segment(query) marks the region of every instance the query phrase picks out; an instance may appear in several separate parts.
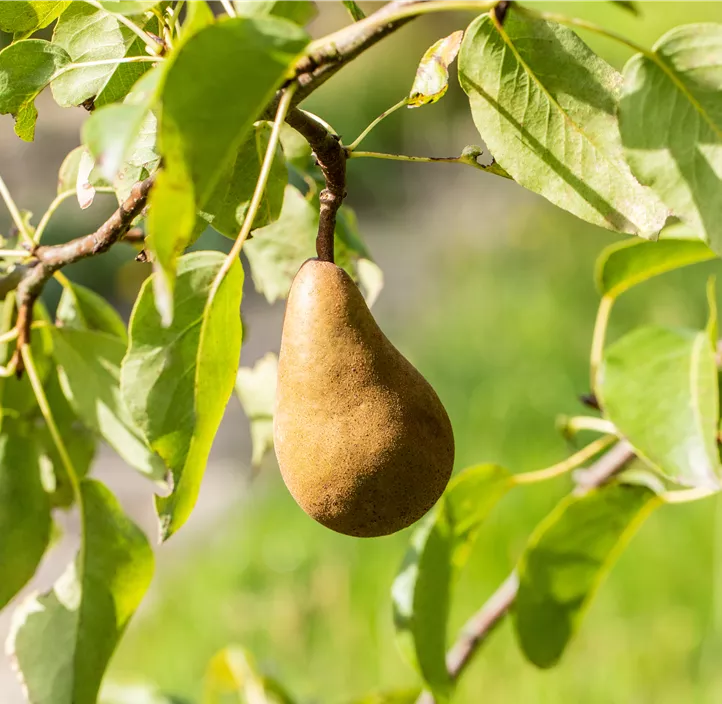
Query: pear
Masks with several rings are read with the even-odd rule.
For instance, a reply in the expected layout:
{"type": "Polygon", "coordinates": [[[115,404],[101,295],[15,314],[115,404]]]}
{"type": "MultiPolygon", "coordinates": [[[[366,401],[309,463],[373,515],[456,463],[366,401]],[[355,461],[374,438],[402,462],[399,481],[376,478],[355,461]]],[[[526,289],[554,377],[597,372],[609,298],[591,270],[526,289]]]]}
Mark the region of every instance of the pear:
{"type": "Polygon", "coordinates": [[[343,269],[329,262],[312,259],[305,262],[294,279],[287,302],[279,361],[274,428],[274,445],[283,479],[298,505],[316,521],[337,532],[361,538],[391,534],[413,524],[431,508],[446,488],[454,460],[454,438],[448,415],[432,387],[386,338],[373,318],[357,286],[343,269]]]}

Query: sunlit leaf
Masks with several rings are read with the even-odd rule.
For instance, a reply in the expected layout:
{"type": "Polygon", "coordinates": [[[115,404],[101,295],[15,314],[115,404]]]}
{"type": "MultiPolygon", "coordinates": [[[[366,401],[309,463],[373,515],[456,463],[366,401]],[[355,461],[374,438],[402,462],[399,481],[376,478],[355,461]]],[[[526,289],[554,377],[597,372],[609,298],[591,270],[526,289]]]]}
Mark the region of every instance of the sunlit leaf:
{"type": "Polygon", "coordinates": [[[30,596],[15,612],[8,642],[8,651],[13,656],[30,701],[34,704],[95,704],[103,675],[115,647],[150,584],[153,571],[153,553],[143,532],[124,515],[115,497],[100,482],[85,480],[81,483],[83,546],[76,563],[71,564],[48,594],[30,596]]]}
{"type": "MultiPolygon", "coordinates": [[[[104,10],[96,8],[84,2],[73,2],[58,20],[53,33],[53,46],[64,49],[73,61],[79,63],[124,58],[137,36],[115,17],[104,10]]],[[[56,102],[63,107],[77,106],[89,99],[98,97],[109,83],[117,71],[122,70],[127,75],[128,68],[117,64],[105,64],[76,69],[66,72],[53,81],[51,88],[56,102]]],[[[130,69],[136,79],[149,65],[139,65],[130,69]]],[[[132,79],[128,84],[128,89],[132,84],[132,79]]]]}
{"type": "Polygon", "coordinates": [[[571,496],[561,502],[553,512],[539,525],[531,537],[518,565],[519,590],[512,612],[519,643],[527,659],[539,667],[547,668],[555,665],[579,627],[590,601],[615,560],[652,509],[661,502],[654,492],[645,485],[608,484],[581,496],[571,496]]]}
{"type": "Polygon", "coordinates": [[[458,54],[464,33],[461,31],[457,31],[433,44],[424,54],[417,69],[416,76],[409,95],[408,103],[409,107],[417,107],[436,102],[444,96],[448,88],[449,78],[448,68],[458,54]]]}
{"type": "Polygon", "coordinates": [[[419,689],[407,689],[401,690],[374,693],[364,696],[359,699],[353,700],[353,704],[414,704],[418,699],[421,693],[419,689]]]}
{"type": "Polygon", "coordinates": [[[158,162],[159,158],[154,149],[155,145],[156,119],[149,111],[155,96],[160,76],[159,72],[151,71],[142,78],[123,104],[113,104],[96,110],[84,124],[82,131],[83,141],[95,159],[101,175],[109,182],[113,182],[124,165],[129,162],[132,166],[150,167],[158,162]]]}
{"type": "MultiPolygon", "coordinates": [[[[238,151],[234,161],[218,183],[203,208],[201,215],[215,230],[233,239],[237,237],[248,210],[271,134],[271,125],[267,122],[260,122],[238,151]]],[[[281,211],[288,175],[282,151],[279,145],[274,158],[264,195],[254,220],[254,228],[262,227],[277,220],[281,211]]]]}
{"type": "MultiPolygon", "coordinates": [[[[318,228],[318,205],[307,200],[294,186],[286,186],[282,210],[279,219],[270,225],[254,231],[253,239],[244,244],[244,251],[251,265],[251,271],[255,286],[271,302],[286,297],[296,273],[306,259],[316,256],[315,244],[318,228]]],[[[359,236],[353,211],[344,206],[339,212],[336,230],[336,263],[347,271],[360,286],[367,299],[371,304],[380,291],[383,281],[380,271],[370,260],[368,251],[359,236]],[[368,267],[361,262],[368,262],[368,267]]]]}
{"type": "Polygon", "coordinates": [[[147,11],[160,4],[160,0],[98,0],[99,4],[103,6],[107,11],[123,15],[133,15],[140,14],[147,11]]]}
{"type": "Polygon", "coordinates": [[[287,19],[299,25],[303,26],[316,16],[317,10],[314,2],[310,0],[234,0],[233,5],[238,16],[253,16],[257,17],[274,16],[287,19]]]}
{"type": "Polygon", "coordinates": [[[0,114],[11,114],[16,117],[15,132],[24,141],[33,141],[37,114],[34,102],[36,97],[48,84],[52,76],[60,69],[70,63],[71,59],[65,49],[38,38],[15,42],[0,52],[0,114]]]}
{"type": "Polygon", "coordinates": [[[238,370],[236,382],[236,392],[239,398],[251,425],[252,451],[252,462],[253,466],[259,466],[266,452],[273,448],[273,420],[275,401],[278,365],[277,356],[273,353],[268,353],[255,364],[253,368],[243,367],[238,370]]]}
{"type": "MultiPolygon", "coordinates": [[[[98,442],[96,434],[83,423],[67,400],[60,384],[57,369],[52,369],[44,383],[44,390],[52,415],[61,437],[77,478],[84,478],[89,472],[96,453],[98,442]]],[[[74,489],[66,467],[60,455],[55,441],[46,423],[39,424],[41,415],[38,407],[34,415],[34,434],[44,461],[50,465],[52,486],[45,486],[51,493],[50,501],[53,507],[69,507],[75,500],[74,489]]]]}
{"type": "Polygon", "coordinates": [[[235,262],[214,296],[212,284],[225,259],[221,253],[206,251],[185,255],[179,261],[176,298],[172,326],[164,327],[154,304],[151,281],[146,281],[137,299],[130,322],[130,345],[122,366],[122,393],[134,419],[155,451],[163,458],[173,475],[174,484],[171,496],[156,500],[164,540],[168,538],[187,520],[195,503],[211,446],[227,403],[233,391],[240,353],[241,341],[240,305],[243,281],[243,271],[239,261],[235,262]]]}
{"type": "Polygon", "coordinates": [[[715,487],[719,485],[720,462],[717,446],[718,406],[717,373],[714,352],[706,333],[657,327],[644,327],[631,332],[607,348],[599,377],[598,390],[605,415],[633,446],[638,456],[646,460],[667,478],[682,485],[715,487]]]}
{"type": "Polygon", "coordinates": [[[451,694],[452,682],[446,668],[446,632],[453,584],[467,559],[481,525],[495,505],[512,486],[512,477],[508,471],[496,465],[486,464],[470,468],[455,477],[433,511],[414,532],[408,552],[392,587],[393,608],[398,641],[404,654],[417,670],[427,685],[438,698],[445,699],[451,694]]]}
{"type": "Polygon", "coordinates": [[[64,287],[56,312],[56,318],[58,325],[71,328],[94,330],[115,336],[123,341],[127,341],[127,334],[124,322],[118,313],[106,299],[93,291],[79,284],[71,282],[64,287]]]}
{"type": "Polygon", "coordinates": [[[162,460],[148,448],[141,432],[134,422],[121,396],[119,385],[120,365],[126,350],[125,341],[116,337],[95,331],[69,328],[53,328],[54,354],[57,360],[61,386],[66,397],[85,424],[99,434],[128,464],[164,487],[166,470],[162,460]]]}
{"type": "Polygon", "coordinates": [[[38,30],[46,27],[54,21],[65,9],[71,3],[67,1],[49,0],[45,1],[12,0],[14,2],[0,2],[0,31],[15,35],[16,39],[24,38],[38,30]]]}
{"type": "Polygon", "coordinates": [[[203,704],[224,704],[241,700],[258,704],[293,704],[293,700],[279,683],[260,672],[254,659],[246,650],[236,647],[229,647],[219,652],[212,658],[206,673],[203,704]],[[228,695],[233,695],[232,700],[227,699],[228,695]]]}
{"type": "Polygon", "coordinates": [[[177,258],[190,242],[196,225],[195,212],[203,210],[221,177],[234,159],[240,146],[249,135],[253,124],[272,97],[298,54],[309,40],[305,32],[289,21],[268,16],[260,18],[238,17],[203,27],[183,44],[174,56],[162,88],[162,110],[159,129],[160,145],[166,176],[157,182],[150,199],[150,208],[158,210],[149,221],[149,244],[161,275],[157,279],[166,298],[162,306],[166,324],[172,309],[168,302],[173,290],[173,280],[177,258]],[[243,90],[231,89],[242,84],[243,90]]]}
{"type": "Polygon", "coordinates": [[[32,577],[49,543],[51,522],[49,497],[42,485],[39,448],[30,433],[22,433],[19,425],[4,422],[0,442],[0,539],[0,610],[4,607],[32,577]]]}
{"type": "Polygon", "coordinates": [[[722,254],[722,99],[722,76],[719,67],[722,62],[722,24],[697,24],[677,27],[662,37],[648,55],[638,54],[627,63],[624,70],[624,90],[619,106],[621,134],[628,162],[639,180],[652,188],[677,215],[698,231],[718,254],[722,254]]]}
{"type": "Polygon", "coordinates": [[[715,253],[701,241],[689,239],[661,239],[656,242],[646,242],[639,240],[626,240],[612,244],[603,250],[596,262],[596,281],[599,292],[603,295],[615,298],[634,286],[658,275],[686,266],[716,258],[715,253]]]}
{"type": "Polygon", "coordinates": [[[616,106],[621,86],[621,75],[590,50],[574,32],[557,24],[523,17],[512,7],[502,28],[494,18],[487,16],[478,17],[466,31],[459,58],[459,81],[469,97],[475,125],[498,164],[520,184],[585,220],[612,230],[652,237],[662,228],[667,217],[666,209],[654,194],[636,181],[624,159],[616,116],[616,106]]]}

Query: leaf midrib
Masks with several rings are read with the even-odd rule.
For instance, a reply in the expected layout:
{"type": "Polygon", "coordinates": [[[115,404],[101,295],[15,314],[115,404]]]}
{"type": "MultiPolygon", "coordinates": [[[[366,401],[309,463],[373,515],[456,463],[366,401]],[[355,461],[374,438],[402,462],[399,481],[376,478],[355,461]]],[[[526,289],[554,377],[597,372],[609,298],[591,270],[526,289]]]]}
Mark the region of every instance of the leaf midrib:
{"type": "Polygon", "coordinates": [[[618,173],[626,178],[627,174],[622,170],[618,161],[613,160],[609,154],[598,146],[591,138],[572,118],[562,107],[521,56],[511,39],[506,33],[503,28],[498,22],[492,12],[489,15],[493,25],[506,45],[513,53],[517,61],[546,97],[552,105],[554,105],[565,119],[583,139],[589,143],[595,151],[602,155],[609,165],[618,173]]]}

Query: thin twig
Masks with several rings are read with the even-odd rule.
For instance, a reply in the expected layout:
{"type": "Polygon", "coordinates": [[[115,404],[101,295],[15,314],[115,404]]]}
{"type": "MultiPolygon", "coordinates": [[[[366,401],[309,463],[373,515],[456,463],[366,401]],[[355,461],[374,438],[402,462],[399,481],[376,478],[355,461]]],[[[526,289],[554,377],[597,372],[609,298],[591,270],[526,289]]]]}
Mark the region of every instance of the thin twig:
{"type": "Polygon", "coordinates": [[[46,283],[58,269],[85,258],[105,252],[124,236],[134,220],[145,207],[155,176],[150,177],[134,185],[130,195],[101,227],[93,233],[83,236],[62,244],[37,247],[31,252],[37,263],[27,271],[17,287],[18,299],[18,313],[16,325],[18,330],[17,347],[15,355],[18,375],[22,374],[24,367],[21,352],[22,348],[29,343],[34,304],[40,295],[46,283]]]}
{"type": "Polygon", "coordinates": [[[325,187],[319,194],[320,204],[319,225],[316,245],[318,258],[323,261],[334,262],[334,238],[337,213],[346,195],[346,153],[337,135],[329,131],[326,127],[298,108],[293,108],[286,117],[286,122],[303,136],[311,147],[325,180],[325,187]]]}
{"type": "MultiPolygon", "coordinates": [[[[514,571],[475,614],[463,626],[457,639],[448,652],[446,660],[447,670],[452,681],[457,681],[480,647],[513,606],[518,590],[518,579],[514,571]]],[[[602,485],[620,471],[635,455],[630,445],[625,441],[620,441],[586,470],[575,473],[575,480],[577,485],[574,491],[575,495],[580,495],[602,485]]],[[[435,704],[436,700],[431,692],[425,691],[419,697],[416,704],[435,704]]]]}

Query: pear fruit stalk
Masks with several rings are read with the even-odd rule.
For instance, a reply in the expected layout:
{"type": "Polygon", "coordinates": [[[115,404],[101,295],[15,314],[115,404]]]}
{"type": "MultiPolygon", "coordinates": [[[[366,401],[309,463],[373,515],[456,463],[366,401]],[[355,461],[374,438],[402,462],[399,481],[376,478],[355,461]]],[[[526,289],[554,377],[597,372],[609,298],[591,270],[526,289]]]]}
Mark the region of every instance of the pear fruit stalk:
{"type": "Polygon", "coordinates": [[[454,438],[448,415],[432,387],[387,339],[373,318],[357,286],[344,270],[332,263],[313,259],[306,261],[294,279],[287,302],[280,353],[274,427],[274,444],[283,479],[297,503],[309,516],[330,529],[350,536],[371,537],[390,534],[409,526],[426,513],[443,493],[451,474],[454,458],[454,438]]]}

